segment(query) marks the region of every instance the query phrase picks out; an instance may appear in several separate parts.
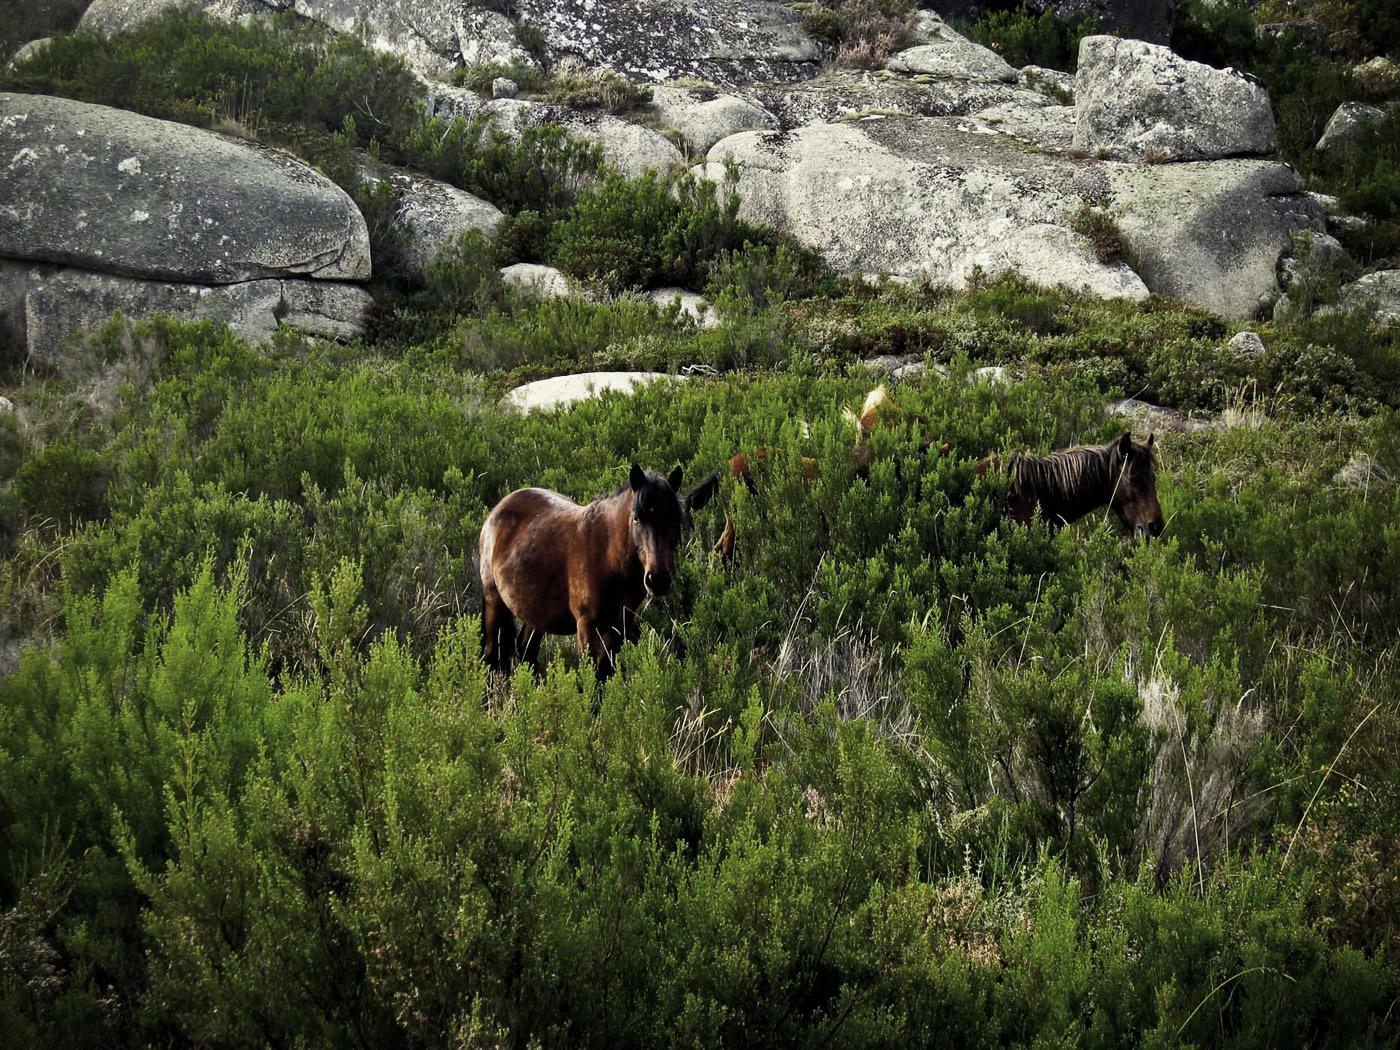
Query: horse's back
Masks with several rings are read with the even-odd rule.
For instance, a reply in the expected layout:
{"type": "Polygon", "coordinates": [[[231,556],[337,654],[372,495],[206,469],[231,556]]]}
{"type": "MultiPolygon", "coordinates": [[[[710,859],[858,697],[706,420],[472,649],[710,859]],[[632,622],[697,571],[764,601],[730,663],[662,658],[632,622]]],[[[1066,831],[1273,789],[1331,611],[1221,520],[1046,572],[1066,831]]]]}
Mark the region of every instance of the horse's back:
{"type": "Polygon", "coordinates": [[[568,558],[572,530],[583,508],[559,493],[539,488],[521,488],[507,495],[491,510],[482,528],[480,540],[480,570],[484,588],[494,588],[516,615],[535,627],[558,632],[567,628],[568,558]]]}

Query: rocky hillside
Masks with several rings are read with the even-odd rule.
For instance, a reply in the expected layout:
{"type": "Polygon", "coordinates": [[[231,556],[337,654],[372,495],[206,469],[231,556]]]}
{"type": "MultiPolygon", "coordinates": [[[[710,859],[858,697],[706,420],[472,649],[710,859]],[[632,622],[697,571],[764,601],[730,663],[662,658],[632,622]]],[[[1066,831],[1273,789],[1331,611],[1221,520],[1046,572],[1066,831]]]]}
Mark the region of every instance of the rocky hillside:
{"type": "MultiPolygon", "coordinates": [[[[1013,65],[927,10],[889,18],[881,70],[830,68],[831,36],[859,39],[864,23],[823,21],[762,0],[725,0],[693,15],[688,4],[595,7],[542,0],[503,14],[467,3],[296,4],[297,19],[360,36],[371,49],[400,59],[414,79],[394,108],[482,124],[517,142],[530,129],[559,128],[630,177],[688,166],[718,182],[733,163],[742,219],[790,236],[846,273],[963,286],[971,275],[1013,271],[1040,283],[1139,300],[1152,293],[1237,318],[1263,317],[1279,307],[1302,272],[1355,277],[1361,273],[1334,233],[1361,224],[1332,196],[1307,192],[1296,168],[1280,160],[1274,106],[1259,80],[1182,57],[1163,45],[1083,35],[1072,71],[1013,65]]],[[[114,310],[218,318],[255,337],[294,315],[322,335],[363,332],[367,301],[350,286],[307,284],[307,279],[364,280],[370,265],[346,199],[323,184],[323,204],[300,203],[318,176],[227,137],[10,94],[1,146],[21,169],[0,246],[9,329],[37,359],[48,359],[67,334],[114,310]],[[54,122],[101,144],[92,154],[51,138],[54,122]],[[315,259],[349,255],[356,262],[323,267],[309,258],[281,258],[278,240],[315,259]],[[150,170],[157,153],[173,157],[178,179],[150,170]],[[238,254],[251,249],[267,255],[250,267],[238,254]]],[[[466,229],[493,229],[498,204],[416,175],[365,170],[349,188],[380,182],[404,202],[395,221],[412,244],[402,253],[419,274],[449,236],[466,229]]],[[[186,5],[149,0],[98,0],[81,16],[80,31],[119,39],[186,5]]],[[[1358,101],[1341,106],[1316,151],[1334,155],[1385,118],[1385,108],[1358,101]]],[[[29,43],[11,66],[11,86],[93,97],[90,89],[58,87],[42,42],[29,43]]],[[[218,0],[202,7],[207,18],[240,22],[272,18],[284,3],[218,0]]],[[[1122,29],[1143,22],[1134,5],[1104,5],[1071,14],[1122,29]]],[[[379,143],[405,138],[409,118],[368,112],[394,125],[367,131],[379,143]]],[[[209,124],[220,103],[191,99],[172,115],[209,124]]],[[[148,93],[130,104],[166,116],[148,93]]],[[[1170,26],[1153,23],[1145,35],[1165,40],[1170,26]]],[[[1368,287],[1390,289],[1395,279],[1380,275],[1368,287]]]]}

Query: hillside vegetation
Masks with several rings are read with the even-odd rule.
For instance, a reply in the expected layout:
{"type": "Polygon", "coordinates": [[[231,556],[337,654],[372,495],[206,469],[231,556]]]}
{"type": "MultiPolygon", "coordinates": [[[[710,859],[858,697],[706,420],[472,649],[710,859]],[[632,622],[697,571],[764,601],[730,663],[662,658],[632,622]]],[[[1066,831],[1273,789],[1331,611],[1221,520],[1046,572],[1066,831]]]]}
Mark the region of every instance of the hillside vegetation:
{"type": "Polygon", "coordinates": [[[290,21],[234,28],[176,14],[126,38],[62,37],[0,86],[68,95],[251,135],[306,156],[355,192],[374,235],[379,312],[371,339],[340,347],[286,332],[257,348],[212,325],[114,320],[45,372],[6,355],[0,389],[20,410],[0,415],[0,816],[0,1043],[75,1046],[1393,1046],[1400,1035],[1400,486],[1400,336],[1361,317],[1322,311],[1259,326],[1263,355],[1227,346],[1240,325],[1154,297],[1139,305],[1038,288],[1011,275],[953,291],[843,279],[777,234],[742,223],[726,187],[668,172],[628,181],[553,128],[509,140],[483,125],[429,121],[396,61],[290,21]],[[642,637],[603,687],[566,640],[546,646],[547,673],[489,681],[480,660],[475,540],[489,507],[518,485],[544,485],[581,501],[618,488],[632,461],[697,480],[758,445],[771,451],[755,494],[728,478],[686,542],[674,593],[645,607],[642,637]],[[1104,513],[1057,531],[1003,520],[1004,480],[976,470],[983,455],[1112,440],[1128,425],[1107,407],[1126,395],[1197,413],[1215,426],[1157,435],[1164,536],[1138,544],[1104,513]],[[349,174],[359,147],[483,194],[510,215],[496,238],[465,237],[417,282],[395,269],[384,194],[349,174]],[[499,402],[522,379],[609,366],[690,372],[685,379],[524,416],[499,402]],[[915,354],[929,367],[892,388],[903,422],[876,433],[869,479],[855,477],[849,410],[880,380],[867,359],[915,354]],[[547,260],[601,290],[597,298],[540,299],[500,283],[500,264],[547,260]],[[724,323],[709,330],[632,292],[673,283],[707,290],[724,323]],[[734,564],[709,553],[727,517],[740,537],[734,564]]]}

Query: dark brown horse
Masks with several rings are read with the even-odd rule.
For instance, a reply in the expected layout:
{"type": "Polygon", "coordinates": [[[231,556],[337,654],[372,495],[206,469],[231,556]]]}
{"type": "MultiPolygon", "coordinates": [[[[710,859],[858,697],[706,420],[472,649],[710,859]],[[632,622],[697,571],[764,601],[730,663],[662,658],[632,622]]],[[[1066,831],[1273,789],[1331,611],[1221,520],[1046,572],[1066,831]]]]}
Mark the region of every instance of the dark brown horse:
{"type": "MultiPolygon", "coordinates": [[[[1051,527],[1074,522],[1106,504],[1134,534],[1159,536],[1165,526],[1156,490],[1153,434],[1144,444],[1136,443],[1126,431],[1120,438],[1101,446],[1078,447],[1040,455],[1023,453],[1012,456],[1006,469],[1010,477],[1005,511],[1012,520],[1024,524],[1031,521],[1038,506],[1051,527]]],[[[978,464],[979,475],[1000,467],[999,457],[989,457],[978,464]]]]}
{"type": "Polygon", "coordinates": [[[664,477],[632,464],[628,483],[613,494],[581,507],[558,493],[538,488],[519,489],[506,496],[490,512],[480,532],[480,570],[483,592],[483,656],[491,669],[507,672],[517,652],[516,617],[526,629],[523,657],[537,669],[539,648],[544,634],[576,634],[580,654],[592,657],[600,679],[610,674],[620,643],[636,636],[635,612],[648,595],[664,596],[671,589],[676,548],[692,524],[692,514],[710,500],[719,486],[716,472],[684,496],[677,495],[682,478],[681,467],[664,477]]]}

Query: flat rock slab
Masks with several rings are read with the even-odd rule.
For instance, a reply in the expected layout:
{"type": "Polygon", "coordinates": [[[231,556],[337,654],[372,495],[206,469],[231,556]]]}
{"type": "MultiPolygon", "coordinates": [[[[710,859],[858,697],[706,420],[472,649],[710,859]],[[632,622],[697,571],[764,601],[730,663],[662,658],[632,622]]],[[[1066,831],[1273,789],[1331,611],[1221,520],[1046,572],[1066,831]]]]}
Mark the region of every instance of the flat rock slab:
{"type": "Polygon", "coordinates": [[[682,378],[664,373],[642,372],[592,372],[550,378],[522,385],[509,392],[504,399],[504,403],[523,412],[566,408],[580,401],[587,400],[606,392],[630,393],[639,387],[666,380],[678,380],[682,378]]]}
{"type": "Polygon", "coordinates": [[[896,72],[962,79],[999,81],[1013,83],[1018,79],[1017,71],[996,53],[981,45],[971,42],[945,25],[936,26],[928,42],[905,50],[891,57],[886,64],[886,68],[896,72]]]}
{"type": "Polygon", "coordinates": [[[290,275],[345,280],[368,279],[371,269],[368,233],[360,212],[347,194],[315,170],[284,154],[188,126],[115,109],[47,96],[0,93],[0,256],[52,262],[130,276],[216,284],[290,275]]]}
{"type": "Polygon", "coordinates": [[[610,0],[517,0],[515,7],[521,18],[539,29],[551,58],[575,57],[594,67],[600,67],[659,82],[688,76],[720,83],[745,83],[761,79],[792,80],[811,76],[822,57],[821,48],[803,31],[799,14],[786,6],[764,0],[610,0]]]}
{"type": "Polygon", "coordinates": [[[0,311],[4,311],[7,333],[25,347],[32,362],[52,366],[61,361],[65,344],[77,332],[102,326],[117,312],[136,321],[162,314],[188,321],[210,320],[228,325],[237,335],[256,343],[269,338],[282,323],[323,338],[347,341],[362,335],[374,300],[361,287],[352,284],[294,279],[264,279],[227,285],[194,285],[129,278],[75,269],[0,260],[0,311]]]}
{"type": "Polygon", "coordinates": [[[1276,129],[1268,94],[1259,82],[1230,68],[1222,70],[1179,57],[1168,48],[1109,36],[1091,36],[1081,40],[1075,94],[1078,112],[1073,147],[1087,153],[1121,159],[1180,161],[1268,155],[1276,151],[1276,129]]]}
{"type": "Polygon", "coordinates": [[[866,113],[901,114],[920,116],[962,116],[994,106],[1013,104],[1029,107],[1048,105],[1049,101],[1044,95],[999,81],[982,81],[939,78],[906,78],[887,73],[841,71],[801,83],[787,85],[769,84],[757,85],[751,90],[759,103],[776,117],[781,128],[797,128],[808,124],[825,123],[866,113]]]}

